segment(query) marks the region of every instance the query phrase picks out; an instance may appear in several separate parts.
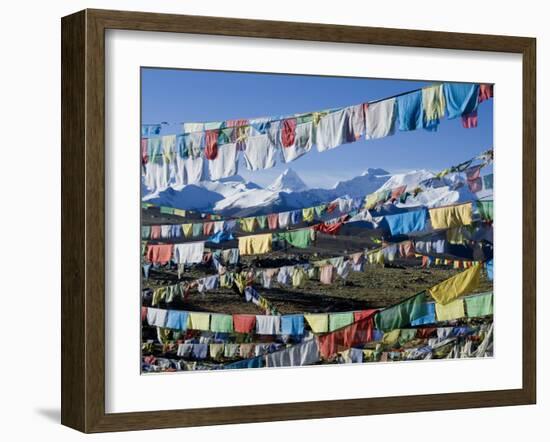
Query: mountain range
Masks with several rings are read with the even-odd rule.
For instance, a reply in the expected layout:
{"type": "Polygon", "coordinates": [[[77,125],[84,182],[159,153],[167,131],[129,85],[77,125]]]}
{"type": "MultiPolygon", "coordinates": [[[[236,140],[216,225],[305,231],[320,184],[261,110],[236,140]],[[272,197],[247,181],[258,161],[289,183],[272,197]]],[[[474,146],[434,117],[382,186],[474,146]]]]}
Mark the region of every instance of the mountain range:
{"type": "MultiPolygon", "coordinates": [[[[190,210],[221,213],[225,216],[234,216],[238,217],[264,214],[312,206],[345,197],[350,198],[360,198],[379,190],[392,189],[405,184],[410,189],[415,187],[421,182],[434,177],[435,173],[425,170],[420,170],[397,174],[391,174],[384,169],[370,168],[360,175],[349,180],[337,182],[332,188],[309,188],[294,170],[288,168],[268,186],[262,187],[237,175],[217,181],[207,181],[185,186],[178,191],[170,188],[155,194],[148,193],[147,189],[142,185],[143,200],[154,204],[190,210]]],[[[460,174],[451,174],[444,178],[438,185],[427,189],[415,198],[406,202],[404,206],[420,204],[433,207],[476,199],[465,184],[460,174]]]]}

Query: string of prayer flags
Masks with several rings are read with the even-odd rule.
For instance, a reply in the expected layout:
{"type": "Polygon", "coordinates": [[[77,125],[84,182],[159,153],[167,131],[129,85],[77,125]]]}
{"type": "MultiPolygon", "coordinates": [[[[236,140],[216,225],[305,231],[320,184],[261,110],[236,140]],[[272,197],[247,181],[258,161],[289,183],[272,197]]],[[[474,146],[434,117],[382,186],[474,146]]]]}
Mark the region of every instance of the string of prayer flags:
{"type": "Polygon", "coordinates": [[[252,302],[257,305],[265,311],[266,315],[279,315],[278,311],[274,305],[264,297],[259,294],[252,286],[248,286],[244,289],[245,299],[248,302],[252,302]]]}
{"type": "MultiPolygon", "coordinates": [[[[447,229],[471,225],[473,221],[472,203],[462,203],[451,206],[427,209],[422,208],[396,214],[374,217],[366,210],[356,213],[353,199],[339,200],[335,207],[340,207],[341,215],[306,228],[274,234],[276,238],[284,241],[295,247],[303,248],[308,247],[315,238],[315,232],[320,232],[328,234],[337,234],[345,223],[354,223],[359,220],[370,220],[374,228],[378,228],[384,219],[392,235],[408,234],[421,231],[426,229],[428,216],[434,229],[447,229]]],[[[233,235],[237,222],[241,229],[246,232],[278,226],[279,228],[302,223],[304,212],[307,219],[311,219],[311,214],[317,214],[320,207],[323,211],[325,207],[317,206],[312,208],[308,208],[273,214],[242,218],[238,220],[223,220],[192,223],[142,226],[142,238],[156,240],[172,239],[181,237],[192,238],[210,235],[206,241],[218,244],[235,239],[233,235]]],[[[486,221],[492,220],[492,201],[476,201],[476,207],[480,217],[486,221]]],[[[387,201],[392,191],[382,191],[384,198],[380,199],[381,192],[375,193],[376,201],[387,201]]],[[[251,237],[243,243],[248,241],[255,242],[251,237]]],[[[156,257],[153,262],[161,262],[156,257]]],[[[368,195],[367,200],[372,196],[368,195]]]]}
{"type": "MultiPolygon", "coordinates": [[[[361,336],[357,339],[343,339],[343,331],[333,332],[340,335],[340,339],[327,339],[323,341],[318,337],[293,344],[269,343],[238,343],[203,341],[205,342],[167,342],[163,346],[164,352],[172,351],[188,360],[159,357],[149,354],[142,356],[142,368],[147,372],[205,370],[271,367],[286,367],[316,364],[322,360],[344,363],[353,363],[383,361],[401,361],[430,359],[476,357],[490,356],[492,352],[489,345],[492,341],[493,321],[489,321],[476,325],[468,324],[464,325],[440,327],[430,326],[413,329],[399,329],[377,336],[373,331],[372,339],[362,338],[360,333],[349,333],[348,337],[361,336]],[[363,348],[366,343],[371,343],[376,348],[363,348]],[[209,357],[210,361],[206,364],[200,363],[209,357]],[[244,359],[234,360],[239,357],[244,359]]],[[[142,346],[143,352],[153,352],[153,344],[147,343],[142,346]]]]}
{"type": "MultiPolygon", "coordinates": [[[[271,288],[274,281],[282,285],[292,285],[296,287],[301,287],[309,280],[317,280],[323,284],[333,284],[337,277],[345,280],[351,271],[363,271],[365,261],[372,265],[384,265],[387,261],[392,262],[397,255],[405,259],[415,257],[422,259],[422,267],[426,268],[435,265],[451,266],[455,269],[469,269],[481,263],[479,261],[465,260],[455,260],[430,256],[433,253],[446,253],[445,236],[455,229],[450,229],[446,233],[431,235],[426,239],[407,240],[397,243],[391,243],[383,242],[380,248],[312,262],[293,266],[285,266],[278,268],[260,269],[239,274],[229,271],[222,263],[226,265],[238,263],[240,254],[237,248],[204,253],[202,263],[211,260],[219,275],[212,275],[189,282],[160,287],[153,290],[153,307],[160,301],[171,302],[177,296],[185,299],[191,289],[197,288],[200,293],[218,288],[231,288],[235,283],[239,288],[243,294],[246,287],[257,281],[265,288],[271,288]]],[[[484,264],[490,279],[492,268],[490,262],[484,264]]],[[[178,274],[180,278],[184,270],[184,264],[178,264],[178,274]]],[[[148,272],[151,263],[144,263],[144,273],[148,272]]],[[[254,300],[258,305],[265,302],[260,299],[254,300]]],[[[463,237],[472,240],[470,236],[463,237]]],[[[475,231],[468,227],[468,231],[475,231]]]]}
{"type": "Polygon", "coordinates": [[[275,167],[277,157],[289,163],[310,151],[313,145],[321,152],[358,140],[363,134],[367,140],[393,135],[396,128],[402,131],[421,129],[435,130],[444,111],[448,118],[462,117],[464,127],[477,127],[477,104],[490,97],[488,87],[482,88],[477,84],[443,83],[403,94],[373,103],[363,103],[336,109],[278,118],[228,120],[224,122],[184,123],[182,129],[184,133],[175,135],[152,136],[156,131],[156,126],[142,127],[142,139],[140,144],[143,168],[144,182],[150,191],[161,191],[170,186],[181,186],[208,179],[219,180],[236,174],[240,155],[244,156],[246,165],[251,171],[275,167]]]}

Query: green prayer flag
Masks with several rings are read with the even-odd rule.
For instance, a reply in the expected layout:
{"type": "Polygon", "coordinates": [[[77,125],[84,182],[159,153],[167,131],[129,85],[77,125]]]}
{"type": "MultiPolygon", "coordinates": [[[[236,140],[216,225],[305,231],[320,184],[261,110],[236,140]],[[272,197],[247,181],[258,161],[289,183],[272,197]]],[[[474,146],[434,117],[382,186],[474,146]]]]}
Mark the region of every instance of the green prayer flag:
{"type": "Polygon", "coordinates": [[[267,216],[263,215],[255,217],[260,229],[265,229],[267,226],[267,216]]]}
{"type": "Polygon", "coordinates": [[[193,224],[192,225],[192,235],[193,237],[197,237],[202,236],[203,232],[203,224],[201,223],[195,223],[193,224]]]}
{"type": "Polygon", "coordinates": [[[321,205],[314,207],[315,213],[318,217],[321,217],[327,208],[327,206],[328,205],[324,204],[322,205],[321,205]]]}
{"type": "Polygon", "coordinates": [[[416,329],[401,329],[401,331],[399,337],[399,342],[401,345],[406,343],[414,339],[416,335],[417,331],[416,329]]]}
{"type": "Polygon", "coordinates": [[[341,313],[329,313],[329,331],[333,331],[341,328],[351,324],[354,322],[354,317],[353,312],[345,312],[341,313]]]}
{"type": "Polygon", "coordinates": [[[466,307],[467,317],[480,317],[489,315],[493,314],[493,293],[492,292],[464,298],[465,303],[466,307]]]}
{"type": "Polygon", "coordinates": [[[493,201],[477,201],[477,207],[480,214],[483,220],[488,221],[492,221],[493,219],[493,201]]]}
{"type": "Polygon", "coordinates": [[[398,304],[378,312],[375,316],[375,320],[376,328],[383,331],[388,331],[409,326],[411,322],[417,319],[428,315],[429,313],[425,297],[425,291],[409,299],[398,304]]]}
{"type": "Polygon", "coordinates": [[[211,314],[210,331],[215,332],[221,332],[228,333],[233,332],[233,319],[232,315],[218,314],[211,314]]]}
{"type": "Polygon", "coordinates": [[[233,131],[233,128],[224,128],[222,129],[221,129],[218,135],[218,144],[221,145],[227,144],[231,143],[233,131]]]}
{"type": "Polygon", "coordinates": [[[151,230],[151,226],[142,226],[141,231],[141,235],[142,239],[149,239],[151,230]]]}
{"type": "Polygon", "coordinates": [[[300,230],[285,232],[277,234],[277,238],[284,240],[291,245],[298,248],[307,248],[311,244],[313,237],[311,229],[302,229],[300,230]]]}
{"type": "Polygon", "coordinates": [[[165,214],[174,214],[174,208],[170,207],[162,206],[160,208],[160,213],[165,214]]]}
{"type": "Polygon", "coordinates": [[[313,113],[308,113],[306,114],[296,115],[296,123],[299,124],[303,124],[308,123],[313,121],[313,113]]]}

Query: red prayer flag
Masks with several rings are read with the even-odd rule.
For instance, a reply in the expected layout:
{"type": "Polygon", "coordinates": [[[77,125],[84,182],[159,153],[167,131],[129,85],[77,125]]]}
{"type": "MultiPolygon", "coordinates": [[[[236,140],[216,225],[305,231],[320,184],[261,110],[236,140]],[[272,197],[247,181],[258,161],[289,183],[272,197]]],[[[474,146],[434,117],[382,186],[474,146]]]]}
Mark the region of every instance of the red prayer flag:
{"type": "Polygon", "coordinates": [[[147,258],[149,262],[154,263],[167,264],[165,263],[169,262],[172,256],[173,244],[163,244],[161,245],[148,245],[147,254],[147,258]]]}
{"type": "Polygon", "coordinates": [[[151,226],[151,231],[150,238],[153,239],[160,239],[161,237],[161,226],[159,225],[153,225],[155,226],[151,226]]]}
{"type": "Polygon", "coordinates": [[[478,125],[478,117],[477,110],[469,114],[463,115],[462,116],[462,124],[464,128],[476,128],[478,125]]]}
{"type": "Polygon", "coordinates": [[[435,333],[437,330],[437,328],[433,327],[427,327],[425,328],[421,328],[417,329],[417,337],[420,338],[428,338],[435,334],[435,333]]]}
{"type": "Polygon", "coordinates": [[[267,215],[267,220],[269,229],[272,230],[277,229],[278,227],[278,214],[276,213],[272,214],[267,215]]]}
{"type": "Polygon", "coordinates": [[[371,310],[369,315],[365,314],[363,318],[349,325],[334,332],[328,333],[317,337],[320,353],[324,359],[329,359],[334,356],[337,352],[349,349],[354,346],[366,343],[373,340],[374,318],[374,314],[377,310],[371,310]]]}
{"type": "Polygon", "coordinates": [[[283,121],[283,127],[281,133],[281,142],[284,148],[294,146],[296,134],[295,129],[296,131],[297,120],[294,118],[290,118],[283,121]]]}
{"type": "Polygon", "coordinates": [[[210,160],[214,160],[218,154],[218,140],[219,130],[208,130],[204,133],[206,134],[205,147],[205,157],[210,160]]]}
{"type": "Polygon", "coordinates": [[[314,230],[320,232],[335,235],[338,233],[341,228],[343,224],[343,222],[341,222],[329,224],[323,222],[314,226],[313,227],[314,230]]]}
{"type": "Polygon", "coordinates": [[[141,148],[142,160],[142,164],[145,165],[148,161],[148,155],[147,148],[148,142],[146,138],[142,138],[141,141],[141,148]]]}
{"type": "Polygon", "coordinates": [[[234,331],[238,333],[249,333],[253,331],[255,327],[256,319],[256,315],[235,314],[233,317],[234,331]]]}
{"type": "Polygon", "coordinates": [[[203,234],[206,236],[210,236],[213,232],[214,226],[214,222],[210,221],[211,222],[205,222],[203,225],[203,234]]]}
{"type": "Polygon", "coordinates": [[[493,97],[493,85],[491,84],[480,84],[478,98],[478,103],[480,103],[488,99],[493,97]]]}

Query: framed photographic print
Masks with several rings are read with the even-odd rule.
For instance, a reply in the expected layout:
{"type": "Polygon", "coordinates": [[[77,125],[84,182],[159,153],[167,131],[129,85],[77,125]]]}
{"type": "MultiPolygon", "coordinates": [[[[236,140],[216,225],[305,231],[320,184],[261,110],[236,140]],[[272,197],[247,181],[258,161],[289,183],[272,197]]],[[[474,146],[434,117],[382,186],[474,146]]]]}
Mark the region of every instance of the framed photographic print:
{"type": "Polygon", "coordinates": [[[535,40],[529,38],[95,10],[87,10],[62,18],[62,423],[85,432],[96,432],[528,404],[536,402],[535,312],[536,200],[535,115],[535,40]]]}

